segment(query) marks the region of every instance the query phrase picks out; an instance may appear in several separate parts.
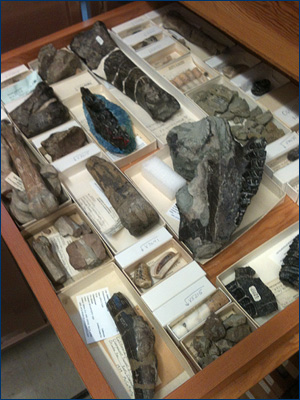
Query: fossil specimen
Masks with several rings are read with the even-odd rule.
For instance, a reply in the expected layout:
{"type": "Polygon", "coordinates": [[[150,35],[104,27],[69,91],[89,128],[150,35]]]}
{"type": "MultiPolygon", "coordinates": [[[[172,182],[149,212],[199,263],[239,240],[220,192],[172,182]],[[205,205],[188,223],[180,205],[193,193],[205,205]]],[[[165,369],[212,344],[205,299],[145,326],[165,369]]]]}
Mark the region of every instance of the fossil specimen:
{"type": "Polygon", "coordinates": [[[74,222],[69,216],[65,215],[60,217],[54,222],[54,226],[63,237],[70,235],[75,237],[79,237],[82,233],[82,231],[81,226],[74,222]]]}
{"type": "Polygon", "coordinates": [[[57,199],[47,187],[36,167],[31,161],[24,147],[17,137],[12,126],[5,122],[1,122],[1,129],[2,135],[9,147],[10,151],[10,155],[18,173],[23,182],[27,196],[28,202],[28,210],[34,218],[39,219],[48,215],[56,210],[59,204],[57,199]]]}
{"type": "Polygon", "coordinates": [[[235,65],[225,65],[222,69],[223,74],[230,79],[231,79],[237,75],[245,71],[249,68],[247,65],[243,64],[237,64],[235,65]]]}
{"type": "Polygon", "coordinates": [[[153,284],[150,272],[149,267],[146,263],[142,262],[137,267],[134,273],[134,277],[133,279],[136,286],[141,288],[146,289],[150,288],[153,284]]]}
{"type": "Polygon", "coordinates": [[[270,80],[266,79],[262,79],[254,82],[252,87],[251,90],[252,94],[257,96],[261,96],[266,93],[270,91],[271,87],[271,83],[270,80]]]}
{"type": "Polygon", "coordinates": [[[151,269],[151,273],[153,277],[158,279],[162,279],[173,266],[176,262],[180,256],[178,252],[170,251],[165,254],[153,265],[151,269]]]}
{"type": "Polygon", "coordinates": [[[282,262],[281,271],[280,269],[279,276],[280,280],[285,284],[295,288],[295,289],[299,289],[299,234],[293,240],[282,262]]]}
{"type": "Polygon", "coordinates": [[[227,48],[224,44],[219,43],[203,32],[201,28],[197,28],[189,23],[184,19],[180,13],[175,10],[169,10],[163,17],[163,24],[164,28],[173,30],[181,35],[186,39],[192,43],[198,46],[207,50],[212,55],[216,55],[224,52],[227,48]]]}
{"type": "Polygon", "coordinates": [[[102,189],[118,215],[124,227],[129,231],[131,235],[136,236],[142,235],[146,232],[159,221],[159,217],[157,213],[153,208],[137,191],[132,185],[113,164],[95,156],[89,158],[85,166],[102,189]]]}
{"type": "Polygon", "coordinates": [[[154,350],[155,337],[151,328],[143,318],[137,314],[123,294],[119,292],[114,294],[107,303],[107,307],[122,337],[131,368],[133,379],[135,395],[135,399],[149,399],[153,398],[157,377],[157,359],[154,350]]]}
{"type": "Polygon", "coordinates": [[[112,152],[123,154],[128,154],[132,152],[136,149],[136,144],[131,122],[131,121],[128,115],[122,108],[106,99],[103,96],[94,94],[82,86],[81,91],[84,111],[90,129],[100,144],[108,150],[112,152]]]}
{"type": "Polygon", "coordinates": [[[169,119],[173,114],[179,110],[180,106],[176,99],[162,89],[155,83],[126,56],[117,46],[110,36],[103,22],[97,21],[90,30],[79,33],[75,36],[70,45],[71,49],[80,57],[85,61],[89,68],[96,69],[101,78],[105,79],[116,87],[146,110],[154,120],[165,121],[169,119]]]}
{"type": "Polygon", "coordinates": [[[294,161],[298,159],[299,159],[299,146],[297,146],[297,147],[293,149],[288,152],[287,157],[289,161],[294,161]]]}
{"type": "Polygon", "coordinates": [[[56,132],[52,134],[45,140],[41,142],[41,145],[52,158],[52,162],[82,147],[87,143],[86,136],[83,130],[80,127],[74,126],[69,129],[64,131],[56,132]]]}
{"type": "Polygon", "coordinates": [[[12,172],[12,168],[11,161],[9,153],[9,148],[4,139],[1,136],[1,195],[5,195],[12,191],[12,187],[9,183],[5,181],[5,178],[12,172]]]}
{"type": "Polygon", "coordinates": [[[40,82],[36,87],[30,97],[14,110],[10,114],[13,120],[25,135],[29,138],[38,134],[44,132],[64,123],[70,119],[68,110],[59,100],[54,93],[53,89],[44,82],[40,82]]]}
{"type": "Polygon", "coordinates": [[[275,297],[271,290],[264,284],[260,278],[255,278],[254,276],[256,272],[250,267],[248,266],[244,268],[240,267],[235,270],[235,280],[229,283],[226,287],[231,294],[246,311],[253,318],[265,316],[277,310],[278,308],[277,302],[275,297]]]}
{"type": "Polygon", "coordinates": [[[46,80],[49,85],[71,76],[75,74],[78,68],[80,70],[80,61],[78,57],[73,53],[67,50],[63,49],[57,50],[51,43],[42,47],[39,52],[38,57],[38,72],[43,79],[46,80]]]}
{"type": "Polygon", "coordinates": [[[65,282],[67,278],[64,268],[57,254],[53,249],[51,244],[48,239],[44,236],[39,236],[37,239],[33,239],[32,246],[41,261],[44,268],[49,277],[54,284],[61,284],[65,282]]]}
{"type": "Polygon", "coordinates": [[[233,232],[239,225],[247,208],[258,189],[262,176],[266,153],[264,149],[266,144],[264,139],[252,139],[243,147],[232,137],[228,123],[223,118],[208,117],[198,122],[182,124],[172,129],[168,134],[167,139],[175,171],[185,178],[189,182],[178,191],[176,195],[177,206],[180,214],[179,238],[190,248],[196,259],[211,257],[229,241],[233,232]]]}
{"type": "Polygon", "coordinates": [[[71,243],[67,246],[66,250],[69,256],[70,263],[76,270],[89,269],[99,266],[106,258],[106,252],[104,247],[101,241],[97,235],[93,233],[83,235],[80,239],[79,239],[71,243]]]}

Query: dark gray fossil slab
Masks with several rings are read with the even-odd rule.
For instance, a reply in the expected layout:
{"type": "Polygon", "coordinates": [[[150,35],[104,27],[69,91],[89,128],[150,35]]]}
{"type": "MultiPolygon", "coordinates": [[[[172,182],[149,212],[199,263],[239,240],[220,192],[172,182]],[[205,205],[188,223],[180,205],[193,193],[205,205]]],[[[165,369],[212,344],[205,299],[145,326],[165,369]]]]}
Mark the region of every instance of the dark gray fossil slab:
{"type": "Polygon", "coordinates": [[[25,135],[29,138],[38,134],[44,132],[64,123],[69,120],[70,116],[67,108],[62,104],[54,93],[53,89],[44,82],[40,82],[36,87],[31,96],[24,102],[14,110],[12,111],[10,115],[14,121],[25,135]]]}
{"type": "Polygon", "coordinates": [[[280,280],[286,285],[290,286],[296,289],[299,289],[299,234],[293,240],[282,262],[281,271],[280,269],[279,276],[280,280]]]}
{"type": "Polygon", "coordinates": [[[117,46],[110,36],[104,23],[97,21],[90,30],[79,33],[75,36],[70,45],[71,49],[81,58],[85,61],[89,68],[101,70],[100,78],[105,79],[116,87],[146,110],[154,120],[164,121],[168,120],[171,116],[179,110],[180,106],[176,99],[161,88],[129,59],[117,46]],[[97,67],[101,64],[101,68],[97,67]]]}
{"type": "Polygon", "coordinates": [[[135,399],[151,399],[154,395],[157,378],[157,359],[154,350],[155,337],[151,328],[142,316],[138,315],[123,294],[119,292],[114,294],[107,303],[107,307],[111,315],[114,320],[123,340],[126,351],[132,371],[135,395],[135,399]]]}
{"type": "Polygon", "coordinates": [[[43,79],[46,80],[49,85],[71,76],[75,74],[78,69],[80,69],[80,61],[78,57],[73,53],[65,49],[61,49],[57,50],[52,44],[48,44],[40,49],[38,56],[38,72],[43,79]]]}
{"type": "Polygon", "coordinates": [[[123,225],[133,236],[138,236],[143,234],[146,232],[159,221],[159,217],[157,213],[153,208],[137,191],[132,185],[113,164],[95,156],[89,158],[85,166],[102,189],[120,218],[123,225]]]}
{"type": "Polygon", "coordinates": [[[244,214],[252,198],[257,192],[262,176],[266,153],[264,149],[266,144],[264,139],[252,139],[243,147],[233,139],[228,123],[223,118],[208,117],[198,122],[192,123],[185,123],[174,128],[166,135],[175,171],[181,175],[190,182],[180,189],[176,195],[177,206],[180,214],[179,238],[190,248],[196,259],[210,258],[229,241],[233,232],[241,222],[244,214]]]}

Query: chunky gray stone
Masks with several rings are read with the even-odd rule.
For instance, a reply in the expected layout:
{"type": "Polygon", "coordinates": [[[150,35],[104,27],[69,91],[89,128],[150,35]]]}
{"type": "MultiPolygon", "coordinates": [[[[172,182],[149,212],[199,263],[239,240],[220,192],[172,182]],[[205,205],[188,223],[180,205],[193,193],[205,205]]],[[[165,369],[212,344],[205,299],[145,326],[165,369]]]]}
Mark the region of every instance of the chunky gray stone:
{"type": "Polygon", "coordinates": [[[204,336],[196,335],[195,336],[193,339],[193,347],[194,347],[196,351],[201,352],[206,354],[208,351],[211,345],[211,340],[204,336]]]}
{"type": "Polygon", "coordinates": [[[231,341],[232,342],[237,343],[247,336],[251,333],[251,329],[250,326],[245,324],[246,325],[242,325],[235,327],[229,328],[226,333],[226,339],[231,341]]]}
{"type": "Polygon", "coordinates": [[[220,354],[222,354],[229,350],[229,349],[233,347],[233,343],[226,339],[222,339],[220,340],[215,342],[216,346],[219,348],[220,354]]]}
{"type": "Polygon", "coordinates": [[[214,361],[219,357],[215,355],[209,355],[207,356],[201,357],[201,358],[199,357],[197,361],[201,368],[205,368],[208,365],[214,361]]]}
{"type": "Polygon", "coordinates": [[[225,327],[224,327],[221,319],[214,313],[212,313],[207,319],[203,327],[203,332],[205,337],[210,340],[215,341],[217,341],[225,337],[226,333],[225,327]]]}
{"type": "Polygon", "coordinates": [[[245,324],[247,322],[246,317],[240,314],[233,314],[225,320],[223,322],[225,328],[227,329],[231,327],[234,327],[245,324]]]}

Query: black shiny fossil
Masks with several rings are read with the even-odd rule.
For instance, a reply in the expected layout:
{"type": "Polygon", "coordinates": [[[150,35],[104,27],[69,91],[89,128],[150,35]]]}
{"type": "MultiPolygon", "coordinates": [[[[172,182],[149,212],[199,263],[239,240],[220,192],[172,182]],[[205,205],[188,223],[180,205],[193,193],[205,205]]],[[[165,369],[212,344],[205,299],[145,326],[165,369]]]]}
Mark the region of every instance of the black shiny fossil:
{"type": "Polygon", "coordinates": [[[71,49],[93,70],[97,69],[97,74],[102,78],[108,81],[147,111],[154,120],[164,121],[168,120],[171,116],[179,110],[180,106],[176,99],[161,88],[139,68],[122,52],[111,38],[104,23],[97,21],[90,30],[79,33],[75,36],[70,45],[71,49]]]}
{"type": "Polygon", "coordinates": [[[149,324],[144,320],[142,316],[138,315],[123,294],[119,292],[114,294],[107,303],[107,307],[121,335],[131,367],[133,379],[135,396],[136,399],[152,399],[154,395],[155,387],[157,379],[157,359],[154,350],[155,337],[149,324]]]}
{"type": "Polygon", "coordinates": [[[296,289],[299,289],[299,233],[293,240],[285,257],[284,257],[279,275],[280,280],[286,285],[290,286],[296,289]]]}

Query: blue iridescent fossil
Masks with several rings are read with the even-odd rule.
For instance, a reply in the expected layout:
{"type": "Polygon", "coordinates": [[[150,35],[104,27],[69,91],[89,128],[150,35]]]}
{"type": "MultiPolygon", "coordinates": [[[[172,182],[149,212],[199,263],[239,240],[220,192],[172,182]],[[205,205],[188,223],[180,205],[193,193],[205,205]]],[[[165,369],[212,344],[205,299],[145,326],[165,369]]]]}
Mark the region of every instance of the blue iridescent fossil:
{"type": "Polygon", "coordinates": [[[128,154],[132,152],[136,149],[136,145],[134,133],[133,133],[131,121],[128,115],[122,108],[106,99],[105,97],[91,93],[88,89],[82,87],[81,90],[84,112],[91,132],[96,138],[100,145],[101,145],[110,152],[121,154],[128,154]]]}

